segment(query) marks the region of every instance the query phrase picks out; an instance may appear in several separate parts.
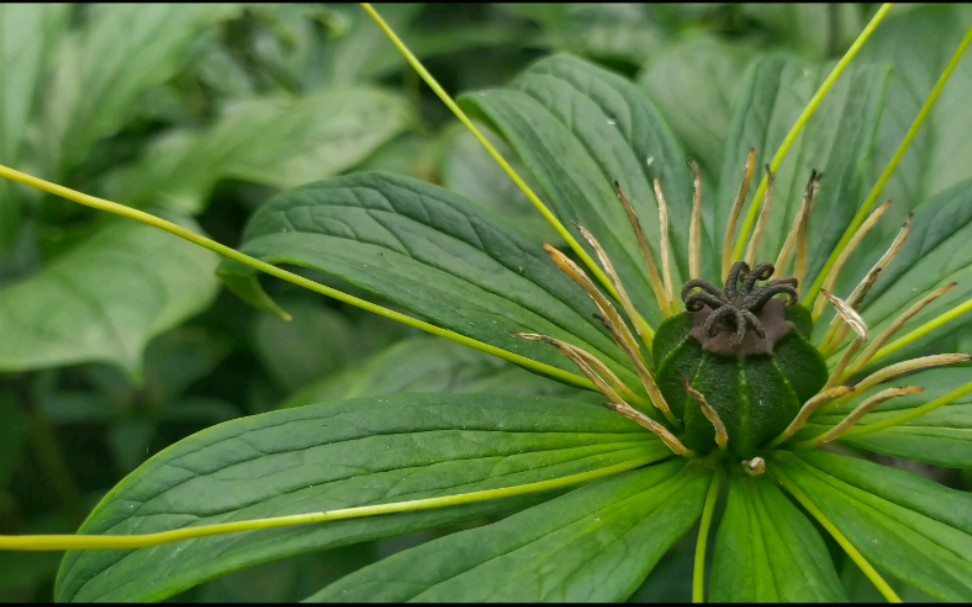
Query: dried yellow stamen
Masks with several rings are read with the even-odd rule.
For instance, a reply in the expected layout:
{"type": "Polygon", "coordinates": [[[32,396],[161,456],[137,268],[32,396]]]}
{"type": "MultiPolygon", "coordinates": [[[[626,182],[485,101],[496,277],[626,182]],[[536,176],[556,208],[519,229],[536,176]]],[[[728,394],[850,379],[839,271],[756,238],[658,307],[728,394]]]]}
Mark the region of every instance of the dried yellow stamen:
{"type": "Polygon", "coordinates": [[[667,202],[661,188],[660,180],[656,178],[653,181],[653,185],[659,212],[660,235],[662,268],[665,296],[673,315],[677,309],[675,302],[674,289],[672,281],[671,266],[671,247],[669,229],[669,219],[667,202]]]}
{"type": "Polygon", "coordinates": [[[748,244],[745,255],[745,259],[751,266],[755,264],[755,260],[765,232],[774,199],[775,187],[775,176],[768,164],[765,167],[767,175],[767,188],[763,205],[761,209],[753,236],[748,244]]]}
{"type": "Polygon", "coordinates": [[[787,237],[775,264],[774,265],[778,272],[785,273],[785,267],[795,247],[797,252],[794,276],[798,280],[798,284],[802,284],[805,277],[808,260],[808,245],[807,236],[809,228],[809,218],[813,203],[820,189],[820,182],[823,174],[813,170],[804,192],[802,201],[793,225],[787,237]]]}
{"type": "Polygon", "coordinates": [[[821,391],[817,394],[806,401],[794,419],[781,434],[771,441],[767,446],[771,448],[783,443],[802,429],[813,414],[824,405],[832,400],[852,392],[852,388],[845,386],[838,386],[821,391]]]}
{"type": "MultiPolygon", "coordinates": [[[[874,226],[877,222],[889,209],[891,202],[887,201],[875,210],[862,224],[848,243],[847,247],[842,250],[826,279],[821,290],[832,290],[844,266],[865,236],[874,226]]],[[[812,317],[815,323],[823,312],[825,301],[818,298],[814,304],[812,317]]]]}
{"type": "Polygon", "coordinates": [[[732,254],[737,224],[747,195],[749,191],[755,169],[756,157],[756,150],[751,148],[748,153],[743,181],[732,206],[724,235],[722,257],[722,276],[724,280],[728,277],[729,271],[732,264],[732,254]]]}
{"type": "MultiPolygon", "coordinates": [[[[606,379],[613,389],[619,393],[624,400],[638,400],[637,396],[598,358],[582,349],[561,340],[548,336],[530,333],[514,333],[515,336],[525,340],[538,342],[553,346],[575,363],[583,372],[584,368],[576,361],[581,361],[591,369],[592,373],[606,379]]],[[[599,381],[585,373],[597,386],[599,381]]]]}
{"type": "Polygon", "coordinates": [[[702,180],[699,166],[694,160],[690,160],[689,165],[693,173],[693,207],[690,227],[689,248],[689,264],[690,278],[701,278],[701,239],[702,217],[702,180]]]}
{"type": "Polygon", "coordinates": [[[840,423],[824,433],[811,439],[798,444],[802,447],[814,447],[837,440],[856,424],[869,412],[878,405],[892,398],[905,395],[915,394],[923,392],[923,388],[916,386],[907,386],[898,388],[889,388],[879,392],[867,399],[844,418],[840,423]]]}
{"type": "Polygon", "coordinates": [[[668,317],[673,314],[671,305],[667,298],[666,294],[658,268],[639,219],[630,201],[624,193],[619,183],[615,181],[614,183],[616,194],[624,209],[634,232],[648,271],[649,282],[663,316],[668,317]]]}
{"type": "MultiPolygon", "coordinates": [[[[946,353],[914,358],[887,366],[869,375],[854,386],[854,393],[858,394],[884,382],[902,375],[940,366],[944,366],[966,362],[972,358],[969,354],[961,353],[946,353]]],[[[838,406],[847,399],[842,399],[834,405],[838,406]]]]}
{"type": "Polygon", "coordinates": [[[691,386],[686,377],[684,384],[688,394],[698,403],[703,414],[712,425],[715,431],[715,442],[720,450],[726,450],[728,443],[728,433],[725,425],[714,408],[710,405],[705,397],[702,393],[691,386]]]}

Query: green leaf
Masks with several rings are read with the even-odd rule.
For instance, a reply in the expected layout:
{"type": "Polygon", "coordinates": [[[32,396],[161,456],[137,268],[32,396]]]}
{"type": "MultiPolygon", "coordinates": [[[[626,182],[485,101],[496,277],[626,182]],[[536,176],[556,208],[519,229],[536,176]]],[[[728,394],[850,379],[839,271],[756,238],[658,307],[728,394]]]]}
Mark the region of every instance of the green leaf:
{"type": "MultiPolygon", "coordinates": [[[[524,356],[573,371],[572,364],[552,347],[514,337],[513,332],[534,332],[558,337],[601,357],[632,385],[638,385],[633,373],[626,367],[620,350],[592,320],[593,305],[585,293],[562,273],[539,246],[521,237],[515,227],[451,192],[417,180],[379,173],[358,173],[290,190],[266,204],[251,218],[240,249],[269,263],[286,263],[316,269],[398,305],[422,319],[524,356]]],[[[226,261],[219,272],[232,288],[254,285],[255,271],[226,261]]]]}
{"type": "Polygon", "coordinates": [[[455,602],[600,602],[624,600],[633,593],[662,556],[697,521],[712,472],[676,461],[598,481],[484,527],[457,533],[398,554],[348,576],[305,600],[309,601],[455,602]]]}
{"type": "MultiPolygon", "coordinates": [[[[651,188],[652,179],[659,178],[665,191],[672,226],[688,226],[691,210],[691,176],[682,151],[660,113],[634,83],[574,57],[556,56],[538,61],[506,89],[491,90],[463,96],[463,103],[493,124],[519,156],[544,193],[547,204],[580,241],[584,241],[571,223],[577,221],[591,231],[611,258],[629,293],[650,293],[643,260],[630,225],[611,183],[617,179],[638,211],[656,260],[660,260],[658,210],[651,188]]],[[[687,272],[687,229],[670,229],[674,250],[673,283],[687,272]]],[[[635,303],[650,325],[657,327],[663,319],[652,297],[635,298],[635,303]]]]}
{"type": "Polygon", "coordinates": [[[415,113],[407,99],[395,93],[372,87],[333,87],[321,92],[297,98],[264,98],[241,102],[230,108],[207,130],[199,134],[183,131],[171,133],[146,152],[143,160],[115,175],[111,189],[115,197],[136,205],[152,202],[190,214],[203,211],[213,187],[220,179],[231,178],[282,188],[292,187],[337,174],[356,165],[383,144],[415,123],[415,113]]]}
{"type": "MultiPolygon", "coordinates": [[[[184,244],[155,228],[117,219],[93,231],[88,238],[49,263],[38,274],[0,288],[0,370],[13,371],[43,368],[90,361],[112,362],[137,376],[140,372],[142,352],[150,339],[181,323],[184,319],[208,307],[216,295],[218,282],[213,275],[217,259],[211,252],[184,244]]],[[[191,229],[199,229],[189,222],[183,222],[191,229]]]]}
{"type": "Polygon", "coordinates": [[[570,388],[558,382],[530,373],[499,359],[435,337],[421,336],[403,340],[369,358],[360,364],[311,384],[290,398],[283,406],[291,407],[354,397],[414,392],[450,392],[537,395],[599,398],[599,394],[570,388]]]}
{"type": "MultiPolygon", "coordinates": [[[[638,78],[638,82],[656,104],[692,157],[698,161],[703,172],[713,180],[718,176],[726,143],[733,100],[741,86],[745,68],[754,54],[746,47],[729,43],[710,35],[697,35],[667,46],[649,60],[638,78]]],[[[709,207],[721,206],[732,201],[715,198],[716,191],[706,189],[703,196],[709,207]]]]}
{"type": "MultiPolygon", "coordinates": [[[[893,65],[887,107],[874,143],[875,162],[868,183],[873,183],[895,151],[972,21],[970,6],[936,4],[917,7],[906,12],[897,7],[863,48],[859,60],[893,65]],[[910,42],[906,45],[900,43],[905,36],[910,42]],[[910,52],[915,48],[922,48],[922,53],[910,52]]],[[[918,207],[940,192],[968,177],[968,166],[964,159],[972,155],[972,112],[967,101],[972,93],[972,72],[969,68],[969,59],[965,58],[953,74],[941,96],[882,195],[894,201],[891,213],[902,221],[907,211],[918,207]]],[[[882,228],[885,233],[896,231],[898,221],[890,221],[882,228]]]]}
{"type": "Polygon", "coordinates": [[[916,211],[911,232],[901,251],[881,274],[861,308],[862,315],[872,332],[879,332],[920,299],[936,289],[952,282],[958,282],[957,286],[944,295],[909,322],[909,326],[914,327],[933,319],[945,311],[972,297],[972,247],[967,246],[972,235],[972,179],[967,179],[936,195],[916,211]]]}
{"type": "MultiPolygon", "coordinates": [[[[806,126],[777,172],[774,202],[758,260],[775,260],[795,220],[811,170],[816,169],[825,175],[812,210],[808,242],[812,243],[806,284],[810,284],[842,235],[867,191],[868,166],[872,140],[882,111],[887,79],[887,68],[853,65],[841,78],[806,126]]],[[[814,64],[783,56],[769,55],[751,63],[744,84],[736,98],[719,184],[718,205],[713,205],[716,235],[724,234],[731,207],[741,182],[748,152],[753,147],[757,152],[757,172],[750,196],[765,173],[762,167],[771,161],[791,127],[832,66],[814,64]]]]}
{"type": "Polygon", "coordinates": [[[766,476],[754,478],[732,475],[729,482],[728,503],[716,537],[709,599],[715,602],[844,602],[847,598],[824,542],[812,524],[766,476]]]}
{"type": "Polygon", "coordinates": [[[28,121],[35,107],[38,87],[50,61],[52,51],[66,25],[71,6],[46,4],[2,4],[0,8],[0,91],[4,92],[0,98],[0,156],[6,164],[17,165],[20,152],[24,144],[28,121]]]}
{"type": "Polygon", "coordinates": [[[55,175],[72,169],[86,157],[94,144],[119,130],[136,113],[138,101],[149,89],[167,81],[188,58],[188,53],[200,33],[237,14],[240,7],[232,4],[152,5],[107,5],[91,13],[91,22],[62,44],[53,76],[48,86],[43,114],[43,158],[55,175]]]}
{"type": "Polygon", "coordinates": [[[944,487],[934,482],[911,473],[849,457],[817,451],[798,453],[777,452],[769,466],[776,466],[799,487],[867,559],[880,569],[920,589],[945,600],[966,601],[972,599],[972,495],[944,487]]]}
{"type": "MultiPolygon", "coordinates": [[[[950,404],[903,424],[862,435],[849,434],[840,439],[841,443],[886,455],[942,466],[961,468],[972,467],[972,396],[965,396],[950,404]]],[[[968,382],[970,370],[967,366],[926,371],[918,377],[918,383],[926,388],[922,393],[893,399],[884,403],[860,420],[858,428],[889,419],[932,401],[968,382]]],[[[846,404],[836,413],[814,416],[798,439],[820,434],[839,423],[850,410],[867,396],[863,396],[846,404]]]]}
{"type": "MultiPolygon", "coordinates": [[[[554,399],[476,395],[400,395],[356,400],[290,409],[234,420],[193,435],[152,458],[115,487],[95,509],[78,533],[127,535],[222,522],[402,501],[519,485],[603,468],[638,458],[664,459],[671,453],[648,432],[601,407],[554,399]]],[[[55,591],[56,601],[135,601],[158,600],[221,574],[266,561],[503,512],[537,499],[530,497],[457,507],[213,537],[131,551],[69,552],[64,559],[55,591]]]]}
{"type": "Polygon", "coordinates": [[[801,3],[787,4],[765,3],[745,3],[740,6],[742,15],[760,22],[775,32],[782,44],[812,55],[822,58],[838,53],[851,44],[864,25],[862,6],[853,4],[821,4],[801,3]]]}

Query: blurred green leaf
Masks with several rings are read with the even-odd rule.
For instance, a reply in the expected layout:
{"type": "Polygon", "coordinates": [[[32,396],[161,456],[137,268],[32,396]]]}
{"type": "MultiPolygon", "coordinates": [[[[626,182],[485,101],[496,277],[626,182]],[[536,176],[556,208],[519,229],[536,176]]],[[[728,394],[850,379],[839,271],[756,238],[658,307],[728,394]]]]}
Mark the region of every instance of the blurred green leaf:
{"type": "MultiPolygon", "coordinates": [[[[514,332],[536,332],[565,339],[612,364],[619,375],[637,384],[619,349],[590,315],[594,308],[585,294],[551,262],[542,248],[521,236],[516,227],[469,201],[446,190],[416,180],[380,173],[358,173],[290,190],[269,202],[251,217],[240,249],[265,261],[314,268],[400,306],[423,319],[524,356],[573,371],[572,364],[551,347],[515,337],[514,332]]],[[[224,261],[219,273],[238,294],[240,285],[255,285],[255,271],[224,261]]]]}
{"type": "Polygon", "coordinates": [[[152,146],[141,161],[124,169],[114,176],[110,189],[115,197],[137,206],[152,202],[184,213],[197,213],[204,209],[214,184],[222,178],[232,178],[283,188],[292,187],[339,173],[356,165],[383,144],[414,124],[415,115],[407,100],[400,95],[372,87],[335,88],[298,98],[253,99],[236,104],[204,133],[174,132],[152,146]]]}
{"type": "Polygon", "coordinates": [[[843,602],[847,598],[824,542],[812,524],[767,477],[754,478],[730,475],[728,501],[715,541],[709,600],[719,603],[734,602],[764,603],[803,602],[843,602]]]}
{"type": "Polygon", "coordinates": [[[188,60],[190,50],[200,32],[236,15],[241,7],[233,4],[197,4],[185,5],[163,4],[106,5],[90,15],[91,21],[64,41],[57,58],[54,74],[45,91],[42,127],[43,133],[41,157],[56,179],[83,161],[95,143],[119,130],[133,114],[138,100],[151,88],[166,81],[188,60]]]}
{"type": "Polygon", "coordinates": [[[490,525],[457,533],[398,554],[352,574],[305,600],[318,602],[349,601],[409,602],[602,602],[623,600],[632,594],[662,556],[694,524],[700,514],[711,472],[677,460],[595,482],[490,525]],[[632,548],[637,546],[637,557],[633,559],[632,548]]]}
{"type": "Polygon", "coordinates": [[[871,563],[903,581],[940,598],[957,601],[968,601],[972,596],[972,495],[944,487],[921,476],[854,458],[818,451],[797,453],[775,452],[769,466],[778,466],[834,524],[871,563]]]}
{"type": "MultiPolygon", "coordinates": [[[[671,453],[648,432],[602,407],[551,399],[473,395],[406,395],[363,399],[283,410],[227,422],[188,438],[151,459],[121,482],[95,509],[78,533],[144,533],[189,526],[424,498],[522,484],[603,468],[638,457],[666,458],[671,453]]],[[[538,498],[530,497],[464,506],[206,538],[132,551],[67,552],[54,590],[57,601],[159,600],[218,575],[270,560],[506,511],[538,498]]]]}
{"type": "Polygon", "coordinates": [[[85,241],[49,263],[37,275],[0,287],[0,369],[13,371],[43,368],[89,361],[112,362],[135,376],[141,373],[143,349],[151,338],[171,328],[208,306],[216,295],[218,283],[212,273],[216,266],[216,256],[208,251],[187,245],[154,228],[122,220],[115,220],[93,231],[85,241]]]}

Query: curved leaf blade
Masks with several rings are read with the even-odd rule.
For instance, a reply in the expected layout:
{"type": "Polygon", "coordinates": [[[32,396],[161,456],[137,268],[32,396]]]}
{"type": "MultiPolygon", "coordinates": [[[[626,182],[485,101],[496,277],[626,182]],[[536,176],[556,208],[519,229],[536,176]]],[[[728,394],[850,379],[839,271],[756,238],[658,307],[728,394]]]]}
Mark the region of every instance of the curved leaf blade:
{"type": "MultiPolygon", "coordinates": [[[[554,399],[479,395],[427,395],[368,398],[283,410],[227,422],[193,435],[155,456],[121,482],[95,509],[79,533],[145,533],[189,526],[409,500],[518,485],[602,468],[638,458],[665,459],[671,453],[646,431],[601,407],[554,399]]],[[[231,570],[288,556],[446,524],[522,507],[537,496],[458,507],[200,539],[133,551],[68,552],[63,561],[55,591],[57,601],[108,601],[158,600],[231,570]]]]}
{"type": "Polygon", "coordinates": [[[825,544],[812,524],[767,477],[750,478],[732,474],[729,482],[728,503],[716,537],[709,599],[715,602],[843,602],[848,600],[825,544]]]}
{"type": "Polygon", "coordinates": [[[817,451],[801,453],[777,452],[771,465],[779,466],[873,565],[908,583],[944,600],[968,601],[972,596],[972,495],[947,488],[917,475],[854,458],[817,451]]]}
{"type": "Polygon", "coordinates": [[[50,263],[35,276],[0,287],[0,369],[12,371],[43,368],[96,360],[114,363],[134,374],[140,373],[142,352],[151,338],[177,325],[183,320],[207,307],[216,295],[219,283],[212,274],[217,265],[217,256],[207,250],[185,246],[169,235],[150,227],[117,219],[96,230],[84,241],[50,263]]]}
{"type": "MultiPolygon", "coordinates": [[[[567,278],[537,245],[520,236],[515,227],[451,192],[414,179],[379,173],[358,173],[290,190],[271,201],[253,216],[244,235],[242,251],[271,263],[288,263],[319,270],[402,307],[422,319],[498,347],[574,372],[572,365],[552,347],[516,338],[513,332],[533,332],[558,337],[601,357],[632,385],[638,385],[620,350],[593,321],[594,307],[584,292],[567,278]]],[[[232,284],[256,285],[255,271],[232,262],[224,262],[219,273],[232,284]]]]}
{"type": "Polygon", "coordinates": [[[484,527],[456,533],[393,556],[350,575],[306,599],[310,601],[453,602],[599,602],[623,600],[633,593],[665,552],[690,529],[699,516],[711,473],[677,460],[592,483],[484,527]]]}

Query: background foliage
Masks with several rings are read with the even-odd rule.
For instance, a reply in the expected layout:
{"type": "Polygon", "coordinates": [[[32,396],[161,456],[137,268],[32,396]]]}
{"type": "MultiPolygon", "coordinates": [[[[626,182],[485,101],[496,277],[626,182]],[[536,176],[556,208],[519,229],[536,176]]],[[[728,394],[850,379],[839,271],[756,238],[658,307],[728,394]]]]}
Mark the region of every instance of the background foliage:
{"type": "MultiPolygon", "coordinates": [[[[251,213],[281,189],[367,167],[418,177],[475,199],[550,243],[558,238],[417,78],[366,15],[355,6],[309,5],[7,5],[0,6],[0,157],[4,163],[90,193],[145,208],[235,246],[251,213]]],[[[109,488],[148,457],[193,432],[232,418],[324,400],[414,391],[506,392],[560,397],[573,391],[498,361],[275,281],[263,283],[294,319],[290,324],[248,307],[220,286],[215,256],[145,227],[100,215],[7,183],[0,187],[0,534],[71,532],[109,488]]],[[[722,158],[726,141],[740,136],[729,122],[730,106],[753,61],[779,61],[781,80],[820,70],[845,50],[875,8],[869,5],[468,5],[445,7],[418,4],[381,6],[382,13],[450,92],[505,85],[533,61],[552,51],[569,51],[631,78],[651,97],[690,154],[699,161],[710,193],[720,174],[742,162],[722,158]]],[[[889,156],[956,43],[948,23],[969,21],[968,9],[899,7],[867,48],[854,84],[863,98],[870,88],[900,84],[874,136],[876,154],[889,156]]],[[[422,531],[271,563],[217,579],[186,592],[181,599],[201,601],[298,600],[367,563],[490,516],[484,511],[463,514],[446,530],[422,531]]],[[[886,195],[924,200],[968,176],[947,158],[972,154],[971,76],[968,70],[956,76],[886,195]]],[[[0,554],[0,600],[49,600],[60,554],[0,554]]],[[[692,553],[686,539],[665,557],[633,600],[678,600],[686,597],[692,553]]],[[[873,598],[852,567],[843,580],[857,600],[873,598]]],[[[798,108],[809,94],[794,85],[794,98],[767,101],[798,108]]],[[[822,141],[855,125],[838,122],[822,141]]],[[[968,486],[957,476],[946,479],[955,486],[968,486]]]]}

